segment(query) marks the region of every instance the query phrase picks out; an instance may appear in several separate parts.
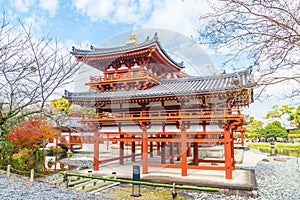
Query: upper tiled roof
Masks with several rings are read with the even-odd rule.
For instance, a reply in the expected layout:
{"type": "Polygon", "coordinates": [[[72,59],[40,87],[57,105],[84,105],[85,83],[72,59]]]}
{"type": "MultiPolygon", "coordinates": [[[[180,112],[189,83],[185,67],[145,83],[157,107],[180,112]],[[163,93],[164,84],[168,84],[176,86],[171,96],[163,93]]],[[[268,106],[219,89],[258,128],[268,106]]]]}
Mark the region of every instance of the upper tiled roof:
{"type": "Polygon", "coordinates": [[[92,92],[85,92],[73,93],[66,91],[65,94],[65,98],[74,101],[83,101],[87,100],[89,101],[94,100],[94,101],[117,100],[121,100],[141,98],[155,97],[176,96],[196,94],[206,94],[223,92],[230,91],[236,91],[245,88],[249,88],[253,83],[252,75],[251,75],[248,70],[238,72],[229,74],[222,74],[213,76],[205,77],[197,77],[174,79],[162,80],[160,85],[154,86],[148,89],[144,90],[117,91],[112,91],[102,92],[98,91],[92,92]]]}
{"type": "Polygon", "coordinates": [[[155,34],[152,38],[152,39],[147,38],[144,42],[140,43],[129,44],[121,46],[108,48],[97,48],[93,46],[91,46],[91,50],[83,50],[72,47],[72,51],[71,54],[75,56],[93,57],[94,56],[108,56],[124,54],[134,51],[150,48],[155,47],[160,50],[165,57],[172,63],[179,68],[184,68],[183,63],[179,63],[173,60],[166,52],[162,47],[158,39],[157,34],[155,34]]]}

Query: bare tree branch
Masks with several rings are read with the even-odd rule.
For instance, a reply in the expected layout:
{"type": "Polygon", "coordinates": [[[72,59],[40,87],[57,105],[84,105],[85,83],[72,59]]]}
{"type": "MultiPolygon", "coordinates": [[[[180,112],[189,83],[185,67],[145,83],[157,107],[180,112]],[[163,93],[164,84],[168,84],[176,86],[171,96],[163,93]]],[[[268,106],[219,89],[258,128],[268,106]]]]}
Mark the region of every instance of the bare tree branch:
{"type": "Polygon", "coordinates": [[[6,16],[3,16],[2,24],[0,26],[0,107],[0,137],[11,124],[28,116],[45,113],[46,104],[59,88],[61,88],[73,81],[71,77],[78,71],[79,66],[75,59],[61,46],[57,40],[47,36],[42,39],[34,38],[31,33],[30,27],[26,27],[20,20],[21,29],[17,31],[18,27],[13,27],[4,20],[6,16]]]}
{"type": "Polygon", "coordinates": [[[299,82],[300,61],[299,57],[300,47],[300,1],[272,0],[220,0],[210,4],[212,11],[204,15],[199,18],[203,25],[199,32],[199,38],[200,42],[207,45],[228,56],[228,58],[224,63],[225,66],[236,61],[243,61],[243,63],[249,62],[254,71],[255,79],[256,83],[255,87],[260,87],[264,88],[269,85],[294,82],[296,89],[291,91],[298,95],[300,86],[299,82]]]}

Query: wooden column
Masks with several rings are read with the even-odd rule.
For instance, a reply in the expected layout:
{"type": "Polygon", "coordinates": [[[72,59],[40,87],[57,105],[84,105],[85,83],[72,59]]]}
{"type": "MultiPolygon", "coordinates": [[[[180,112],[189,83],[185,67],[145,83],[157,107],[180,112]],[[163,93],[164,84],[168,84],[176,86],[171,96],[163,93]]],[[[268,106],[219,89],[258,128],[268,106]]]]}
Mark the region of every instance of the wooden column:
{"type": "Polygon", "coordinates": [[[241,131],[241,144],[243,148],[244,146],[244,131],[241,131]]]}
{"type": "Polygon", "coordinates": [[[231,152],[231,163],[233,171],[235,168],[235,159],[234,155],[235,157],[234,148],[234,137],[232,129],[230,133],[230,138],[231,152]]]}
{"type": "Polygon", "coordinates": [[[225,128],[224,129],[224,145],[225,157],[226,179],[232,179],[232,152],[231,148],[232,148],[230,135],[230,131],[225,128]]]}
{"type": "Polygon", "coordinates": [[[174,142],[170,142],[170,163],[173,164],[174,164],[174,142]]]}
{"type": "MultiPolygon", "coordinates": [[[[134,162],[135,162],[135,155],[136,151],[135,148],[136,144],[135,146],[135,142],[134,140],[131,144],[131,161],[134,162]]],[[[133,138],[135,138],[134,134],[132,137],[133,138]]]]}
{"type": "Polygon", "coordinates": [[[96,131],[94,133],[94,164],[93,168],[94,166],[94,171],[98,171],[99,169],[99,133],[100,132],[96,131]]]}
{"type": "Polygon", "coordinates": [[[148,172],[148,138],[147,131],[145,127],[143,127],[142,130],[143,130],[142,147],[142,172],[143,174],[147,174],[148,172]]]}
{"type": "Polygon", "coordinates": [[[153,142],[151,140],[150,145],[150,157],[153,158],[153,142]]]}
{"type": "MultiPolygon", "coordinates": [[[[166,142],[161,142],[161,164],[165,164],[166,162],[166,142]]],[[[162,132],[165,133],[165,124],[163,124],[162,128],[162,132]]],[[[162,138],[165,138],[165,135],[162,135],[162,138]]]]}
{"type": "Polygon", "coordinates": [[[177,149],[176,147],[177,152],[177,156],[176,160],[179,161],[181,160],[180,153],[181,155],[181,143],[176,143],[176,145],[177,149]]]}
{"type": "MultiPolygon", "coordinates": [[[[160,152],[161,154],[160,149],[161,151],[160,146],[161,146],[159,141],[158,143],[157,141],[156,146],[157,152],[157,156],[160,156],[160,152]]],[[[159,138],[162,136],[158,135],[159,138]]]]}
{"type": "MultiPolygon", "coordinates": [[[[120,141],[119,152],[119,159],[120,157],[119,162],[120,165],[124,165],[124,141],[120,141]]],[[[120,138],[124,138],[124,134],[121,133],[121,124],[120,122],[118,126],[118,130],[120,137],[120,138]]]]}
{"type": "Polygon", "coordinates": [[[192,156],[191,151],[191,143],[188,142],[187,145],[187,157],[191,157],[192,156]]]}
{"type": "Polygon", "coordinates": [[[182,128],[181,131],[181,147],[182,151],[181,153],[182,161],[181,163],[182,171],[181,175],[183,176],[187,176],[187,143],[186,139],[187,139],[186,135],[186,131],[185,128],[182,128]]]}
{"type": "MultiPolygon", "coordinates": [[[[142,122],[139,122],[141,128],[143,132],[142,139],[142,174],[147,174],[148,172],[148,135],[147,131],[146,124],[142,122]]],[[[141,106],[141,117],[143,117],[147,116],[146,111],[147,111],[146,108],[147,103],[142,103],[141,106]]]]}
{"type": "Polygon", "coordinates": [[[193,145],[193,155],[194,153],[193,157],[194,155],[193,161],[194,165],[198,166],[199,164],[199,157],[198,146],[198,142],[194,142],[193,145]]]}

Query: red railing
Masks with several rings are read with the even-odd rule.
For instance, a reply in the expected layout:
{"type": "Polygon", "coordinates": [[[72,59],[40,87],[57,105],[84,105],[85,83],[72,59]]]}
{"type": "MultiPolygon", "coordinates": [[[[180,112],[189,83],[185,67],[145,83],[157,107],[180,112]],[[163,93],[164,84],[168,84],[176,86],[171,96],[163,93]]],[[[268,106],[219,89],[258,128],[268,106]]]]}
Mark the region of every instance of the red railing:
{"type": "Polygon", "coordinates": [[[148,71],[147,71],[141,70],[143,71],[138,71],[138,73],[134,73],[134,71],[132,71],[124,73],[120,73],[114,74],[114,77],[95,76],[90,76],[90,83],[88,84],[93,84],[103,82],[116,80],[132,78],[142,78],[148,76],[156,80],[157,81],[159,81],[159,79],[153,75],[153,74],[148,71]]]}
{"type": "MultiPolygon", "coordinates": [[[[188,109],[184,110],[159,110],[143,111],[139,111],[117,112],[107,112],[99,113],[99,118],[105,119],[109,119],[114,118],[112,119],[131,118],[153,118],[184,117],[182,118],[187,117],[210,116],[215,116],[240,115],[240,110],[238,109],[188,109]]],[[[96,119],[96,117],[94,116],[84,116],[85,119],[96,119]]]]}

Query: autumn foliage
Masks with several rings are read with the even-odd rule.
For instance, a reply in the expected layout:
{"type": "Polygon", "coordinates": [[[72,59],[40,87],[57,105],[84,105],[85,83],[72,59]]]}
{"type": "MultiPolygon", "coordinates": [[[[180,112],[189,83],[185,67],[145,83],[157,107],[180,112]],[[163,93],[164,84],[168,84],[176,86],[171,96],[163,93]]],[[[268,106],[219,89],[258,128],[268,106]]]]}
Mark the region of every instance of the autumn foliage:
{"type": "Polygon", "coordinates": [[[11,133],[6,135],[7,138],[14,144],[15,150],[25,149],[37,149],[41,147],[41,144],[53,139],[58,135],[58,130],[54,129],[52,125],[46,123],[40,120],[33,119],[29,119],[21,122],[15,125],[11,128],[11,133]]]}

